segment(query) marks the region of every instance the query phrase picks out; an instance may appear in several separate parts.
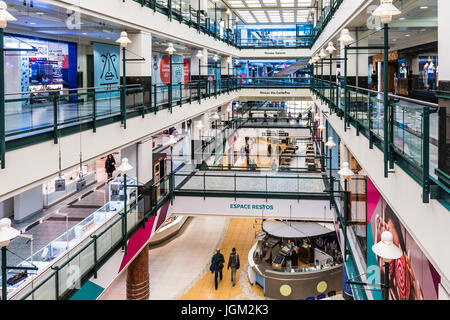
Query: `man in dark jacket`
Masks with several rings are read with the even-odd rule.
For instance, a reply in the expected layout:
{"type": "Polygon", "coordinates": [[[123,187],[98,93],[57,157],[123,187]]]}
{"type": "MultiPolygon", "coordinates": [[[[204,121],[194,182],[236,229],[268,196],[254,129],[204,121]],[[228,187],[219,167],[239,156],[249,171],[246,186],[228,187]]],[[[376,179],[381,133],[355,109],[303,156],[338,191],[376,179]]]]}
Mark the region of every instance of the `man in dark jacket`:
{"type": "Polygon", "coordinates": [[[222,272],[225,261],[223,254],[220,253],[220,248],[217,248],[216,252],[213,256],[211,262],[210,270],[212,274],[214,271],[215,288],[217,291],[218,287],[218,276],[220,272],[220,280],[222,280],[223,276],[222,272]]]}
{"type": "Polygon", "coordinates": [[[235,248],[233,248],[231,253],[229,257],[229,260],[227,270],[231,268],[231,280],[233,283],[233,287],[235,286],[236,278],[236,272],[238,268],[239,270],[240,264],[240,260],[235,248]]]}

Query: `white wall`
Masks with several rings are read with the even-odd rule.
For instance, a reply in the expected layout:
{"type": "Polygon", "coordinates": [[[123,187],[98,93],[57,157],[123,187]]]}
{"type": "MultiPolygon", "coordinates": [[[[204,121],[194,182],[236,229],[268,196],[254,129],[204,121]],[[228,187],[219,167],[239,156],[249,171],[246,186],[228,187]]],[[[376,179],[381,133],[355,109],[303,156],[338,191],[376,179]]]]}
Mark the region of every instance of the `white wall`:
{"type": "Polygon", "coordinates": [[[14,221],[20,221],[33,214],[41,212],[43,208],[43,198],[42,185],[39,185],[22,193],[14,197],[14,221]]]}
{"type": "Polygon", "coordinates": [[[450,28],[450,20],[448,15],[450,11],[450,1],[446,0],[438,0],[438,20],[439,24],[438,29],[438,36],[439,46],[438,50],[440,59],[439,62],[439,80],[443,80],[450,81],[450,60],[449,56],[450,48],[450,41],[448,40],[450,28]]]}
{"type": "MultiPolygon", "coordinates": [[[[128,175],[132,177],[137,177],[138,168],[137,157],[137,144],[133,144],[121,149],[120,155],[121,153],[121,159],[127,158],[129,163],[133,168],[134,169],[129,170],[127,174],[128,175]]],[[[119,164],[121,163],[116,163],[119,164]]]]}
{"type": "Polygon", "coordinates": [[[139,183],[146,183],[152,179],[153,175],[153,153],[152,155],[153,149],[152,147],[153,139],[150,138],[137,144],[137,167],[138,169],[137,176],[139,183]]]}
{"type": "Polygon", "coordinates": [[[14,198],[9,198],[11,199],[6,199],[2,202],[0,202],[0,219],[2,218],[6,218],[11,217],[14,213],[14,198]]]}

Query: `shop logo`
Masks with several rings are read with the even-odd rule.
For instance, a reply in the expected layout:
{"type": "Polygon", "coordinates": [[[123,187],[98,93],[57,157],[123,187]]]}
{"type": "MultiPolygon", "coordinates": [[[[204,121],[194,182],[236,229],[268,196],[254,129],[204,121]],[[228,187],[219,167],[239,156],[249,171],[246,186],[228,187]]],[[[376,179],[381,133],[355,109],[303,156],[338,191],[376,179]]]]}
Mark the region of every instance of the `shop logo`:
{"type": "Polygon", "coordinates": [[[66,10],[68,17],[65,22],[68,29],[73,30],[80,30],[81,28],[81,16],[79,7],[73,6],[69,6],[66,10]]]}
{"type": "Polygon", "coordinates": [[[115,64],[118,58],[117,54],[113,53],[112,54],[108,52],[109,53],[103,54],[101,56],[101,60],[103,64],[102,72],[100,78],[101,79],[109,82],[113,80],[118,79],[118,72],[116,68],[115,64]]]}

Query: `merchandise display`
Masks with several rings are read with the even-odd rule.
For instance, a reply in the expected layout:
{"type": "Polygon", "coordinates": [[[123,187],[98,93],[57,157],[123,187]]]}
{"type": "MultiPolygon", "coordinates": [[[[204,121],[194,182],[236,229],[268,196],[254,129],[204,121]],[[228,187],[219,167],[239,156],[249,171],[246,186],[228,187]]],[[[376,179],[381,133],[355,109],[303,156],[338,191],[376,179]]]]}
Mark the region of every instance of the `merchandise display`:
{"type": "Polygon", "coordinates": [[[87,165],[83,165],[81,172],[80,172],[79,168],[68,172],[63,173],[61,176],[51,180],[43,185],[44,204],[44,208],[47,208],[56,203],[77,192],[77,183],[82,177],[85,182],[85,186],[91,185],[91,184],[96,182],[96,175],[94,165],[89,164],[87,165]],[[55,182],[60,179],[64,179],[65,183],[65,187],[64,190],[59,191],[54,188],[58,185],[55,182]]]}

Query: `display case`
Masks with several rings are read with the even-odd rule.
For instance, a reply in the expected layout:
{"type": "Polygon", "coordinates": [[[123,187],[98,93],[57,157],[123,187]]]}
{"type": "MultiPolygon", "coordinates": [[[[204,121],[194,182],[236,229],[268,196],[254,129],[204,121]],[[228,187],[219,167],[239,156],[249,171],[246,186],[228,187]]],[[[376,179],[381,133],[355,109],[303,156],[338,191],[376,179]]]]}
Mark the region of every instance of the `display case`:
{"type": "MultiPolygon", "coordinates": [[[[123,176],[116,178],[109,183],[109,201],[119,201],[124,202],[124,191],[123,176]]],[[[137,198],[136,180],[132,178],[127,176],[127,203],[129,204],[137,198]]]]}
{"type": "Polygon", "coordinates": [[[77,182],[79,182],[82,176],[84,180],[86,187],[96,182],[96,178],[95,165],[93,164],[82,165],[81,173],[79,168],[64,173],[59,177],[52,179],[48,182],[43,184],[44,208],[47,208],[61,201],[79,191],[81,191],[77,189],[77,182]],[[55,190],[55,182],[59,179],[64,179],[65,183],[65,189],[60,191],[55,190]]]}
{"type": "Polygon", "coordinates": [[[103,226],[121,211],[123,210],[123,201],[110,201],[76,225],[69,229],[67,231],[35,253],[30,257],[18,265],[18,267],[29,267],[34,266],[38,269],[20,274],[23,271],[12,270],[7,273],[7,280],[10,280],[7,288],[9,294],[22,287],[29,281],[33,279],[35,275],[41,275],[46,272],[50,272],[50,267],[57,263],[60,259],[69,254],[71,250],[78,250],[77,246],[81,244],[86,239],[94,232],[103,226]]]}

